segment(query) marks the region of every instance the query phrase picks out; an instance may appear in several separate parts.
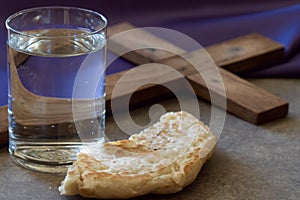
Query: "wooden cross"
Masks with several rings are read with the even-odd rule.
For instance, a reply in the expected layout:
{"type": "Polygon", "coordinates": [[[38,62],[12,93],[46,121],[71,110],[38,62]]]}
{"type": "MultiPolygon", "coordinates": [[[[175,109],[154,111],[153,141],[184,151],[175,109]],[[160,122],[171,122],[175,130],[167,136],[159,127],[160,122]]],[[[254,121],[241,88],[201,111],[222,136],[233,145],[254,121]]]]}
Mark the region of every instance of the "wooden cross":
{"type": "MultiPolygon", "coordinates": [[[[220,68],[219,71],[222,77],[226,92],[227,105],[226,109],[221,103],[216,106],[222,107],[232,114],[242,119],[254,124],[262,124],[286,116],[288,112],[288,101],[276,96],[233,74],[247,71],[251,69],[262,67],[280,62],[284,57],[284,47],[281,45],[265,37],[258,34],[251,34],[249,35],[207,47],[206,50],[220,68]],[[233,47],[236,51],[232,52],[233,47]]],[[[182,58],[171,53],[157,50],[146,49],[131,52],[123,56],[126,59],[135,64],[139,65],[150,62],[161,63],[171,66],[183,74],[190,83],[198,96],[205,100],[210,101],[207,85],[199,73],[195,73],[192,66],[187,63],[182,58]]],[[[148,43],[150,45],[156,43],[169,49],[179,54],[183,54],[193,60],[200,65],[204,65],[206,58],[199,58],[198,50],[191,52],[187,52],[171,43],[143,30],[139,29],[135,34],[126,34],[126,37],[116,41],[110,40],[109,50],[118,54],[120,49],[131,49],[140,44],[148,43]]],[[[153,85],[150,85],[139,88],[136,92],[136,99],[135,97],[132,104],[136,104],[154,99],[164,95],[170,91],[163,90],[157,86],[153,85]]],[[[123,71],[107,77],[107,98],[110,103],[111,98],[111,93],[118,79],[123,76],[125,72],[123,71]]],[[[208,68],[204,73],[212,87],[208,89],[215,95],[225,99],[218,91],[219,84],[215,83],[214,75],[208,68]]],[[[108,36],[112,36],[117,33],[136,28],[128,23],[122,23],[109,28],[108,36]]],[[[132,76],[132,81],[138,81],[147,77],[140,70],[138,74],[132,76]]],[[[165,78],[165,83],[172,81],[176,81],[176,79],[169,78],[167,74],[162,75],[158,71],[156,74],[158,78],[165,78]]],[[[108,111],[110,108],[110,104],[108,104],[108,111]]],[[[128,95],[132,95],[129,91],[128,95]]],[[[121,96],[126,94],[125,92],[121,96]]]]}
{"type": "MultiPolygon", "coordinates": [[[[227,41],[204,48],[213,59],[217,65],[225,86],[227,104],[226,108],[222,103],[215,102],[217,106],[222,107],[232,114],[244,120],[254,124],[262,124],[286,116],[288,112],[288,102],[285,100],[272,94],[237,76],[233,73],[241,73],[255,68],[259,68],[274,64],[283,61],[284,57],[284,47],[281,45],[265,37],[258,34],[252,34],[227,41]]],[[[142,49],[123,55],[124,58],[138,65],[144,64],[149,62],[165,64],[172,67],[182,74],[190,83],[197,95],[205,100],[210,101],[207,85],[202,76],[194,70],[192,66],[180,57],[176,56],[171,53],[156,50],[142,49]]],[[[142,43],[146,43],[150,44],[158,43],[179,54],[188,57],[200,65],[204,63],[203,58],[199,58],[198,50],[189,52],[179,47],[148,32],[139,29],[136,35],[128,35],[120,41],[110,40],[109,50],[117,54],[119,49],[132,49],[133,46],[142,43]]],[[[152,84],[147,84],[137,89],[134,93],[130,103],[136,105],[147,103],[161,98],[170,95],[170,91],[158,85],[152,84]]],[[[180,81],[178,77],[157,72],[149,76],[147,72],[148,68],[140,66],[138,71],[132,75],[132,81],[140,81],[146,79],[159,79],[161,83],[174,83],[180,81]]],[[[107,111],[111,112],[111,107],[112,93],[117,82],[128,70],[106,76],[107,111]]],[[[0,107],[0,145],[7,143],[8,139],[7,128],[7,105],[0,107]]],[[[207,69],[205,75],[209,81],[211,87],[209,89],[216,97],[224,98],[223,94],[218,92],[218,84],[214,82],[213,74],[207,69]]],[[[117,33],[135,28],[135,27],[127,23],[122,23],[109,28],[108,33],[109,37],[117,33]]],[[[132,91],[127,91],[125,86],[122,92],[113,98],[120,99],[132,95],[132,91]]]]}

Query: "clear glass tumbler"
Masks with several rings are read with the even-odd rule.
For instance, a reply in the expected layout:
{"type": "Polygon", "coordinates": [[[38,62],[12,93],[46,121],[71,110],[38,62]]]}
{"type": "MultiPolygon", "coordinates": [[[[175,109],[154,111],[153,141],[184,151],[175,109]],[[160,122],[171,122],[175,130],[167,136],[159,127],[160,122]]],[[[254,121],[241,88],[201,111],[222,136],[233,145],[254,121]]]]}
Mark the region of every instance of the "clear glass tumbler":
{"type": "Polygon", "coordinates": [[[102,139],[104,134],[105,108],[105,72],[106,34],[107,20],[99,13],[86,9],[67,7],[40,7],[24,10],[13,14],[6,20],[8,52],[9,87],[8,91],[9,137],[9,151],[14,161],[22,166],[37,171],[58,173],[65,172],[67,167],[73,162],[81,148],[88,143],[94,143],[102,139]],[[77,126],[81,127],[81,132],[78,131],[77,126]],[[76,117],[73,116],[76,109],[76,117]]]}

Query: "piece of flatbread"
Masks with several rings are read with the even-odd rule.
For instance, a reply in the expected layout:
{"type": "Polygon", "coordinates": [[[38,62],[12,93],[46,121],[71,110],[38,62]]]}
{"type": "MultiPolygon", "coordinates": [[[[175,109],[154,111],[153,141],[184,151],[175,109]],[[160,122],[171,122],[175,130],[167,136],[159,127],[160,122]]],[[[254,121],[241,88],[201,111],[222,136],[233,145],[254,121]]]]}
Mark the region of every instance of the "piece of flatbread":
{"type": "Polygon", "coordinates": [[[180,111],[182,112],[172,112],[164,114],[157,123],[137,134],[133,135],[127,140],[114,141],[101,144],[90,154],[86,152],[82,152],[78,154],[78,158],[68,170],[67,174],[59,189],[60,193],[64,195],[74,195],[79,194],[84,197],[101,198],[105,199],[118,198],[122,199],[129,198],[149,193],[162,194],[166,194],[178,192],[195,180],[202,166],[211,156],[217,143],[217,139],[209,129],[209,128],[189,113],[180,111]]]}

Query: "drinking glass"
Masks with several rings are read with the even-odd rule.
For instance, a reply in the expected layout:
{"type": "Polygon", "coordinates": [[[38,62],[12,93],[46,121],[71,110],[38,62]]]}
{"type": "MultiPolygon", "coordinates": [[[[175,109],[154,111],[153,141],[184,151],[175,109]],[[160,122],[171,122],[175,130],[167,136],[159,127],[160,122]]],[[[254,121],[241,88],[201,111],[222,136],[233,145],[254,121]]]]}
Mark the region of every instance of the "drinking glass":
{"type": "Polygon", "coordinates": [[[21,166],[37,171],[58,173],[65,172],[67,168],[76,158],[77,153],[82,149],[85,144],[95,143],[102,139],[104,134],[105,114],[105,65],[107,20],[104,16],[96,12],[80,8],[68,7],[39,7],[20,11],[12,15],[6,20],[8,53],[8,88],[9,146],[9,151],[13,160],[21,166]],[[76,110],[76,116],[74,119],[74,110],[76,110]],[[79,132],[77,126],[82,127],[79,132]]]}

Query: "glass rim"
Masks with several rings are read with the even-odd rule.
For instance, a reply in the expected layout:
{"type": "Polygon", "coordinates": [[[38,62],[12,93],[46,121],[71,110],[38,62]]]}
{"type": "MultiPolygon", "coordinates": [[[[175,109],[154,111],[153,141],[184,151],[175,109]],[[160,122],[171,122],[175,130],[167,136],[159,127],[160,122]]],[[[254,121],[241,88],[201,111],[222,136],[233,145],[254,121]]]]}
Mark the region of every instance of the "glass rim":
{"type": "Polygon", "coordinates": [[[38,36],[34,34],[31,34],[27,32],[24,32],[17,30],[9,25],[10,22],[17,17],[30,12],[38,10],[52,10],[56,9],[67,10],[65,9],[71,10],[75,10],[82,11],[93,14],[101,19],[104,23],[104,24],[95,30],[90,32],[86,32],[85,34],[76,35],[76,37],[81,36],[79,37],[84,37],[93,35],[103,31],[107,28],[107,24],[108,24],[107,20],[105,16],[95,11],[88,9],[78,7],[64,6],[45,6],[43,7],[35,7],[21,10],[16,12],[8,17],[5,21],[5,23],[6,29],[11,31],[17,34],[22,35],[29,37],[42,38],[71,38],[75,37],[74,35],[50,36],[38,36]]]}

